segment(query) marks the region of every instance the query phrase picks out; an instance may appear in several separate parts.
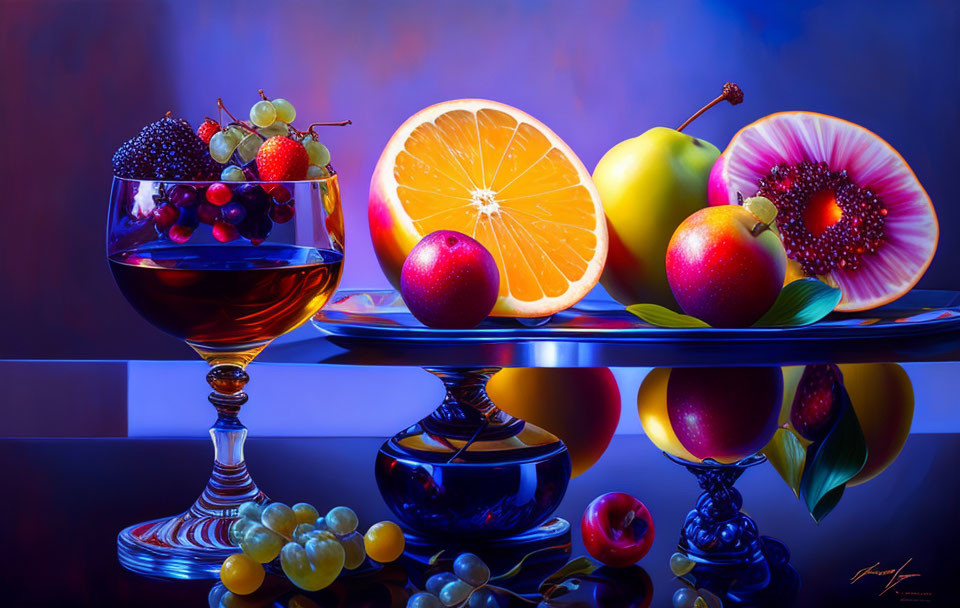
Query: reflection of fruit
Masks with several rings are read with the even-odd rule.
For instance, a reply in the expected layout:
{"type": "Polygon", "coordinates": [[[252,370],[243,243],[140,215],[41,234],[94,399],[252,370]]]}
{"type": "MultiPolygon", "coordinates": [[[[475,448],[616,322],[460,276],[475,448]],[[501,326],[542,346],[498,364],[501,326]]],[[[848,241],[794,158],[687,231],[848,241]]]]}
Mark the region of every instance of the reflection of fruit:
{"type": "Polygon", "coordinates": [[[744,368],[678,368],[671,371],[667,389],[667,407],[670,423],[680,442],[692,455],[701,460],[710,458],[722,463],[732,463],[754,454],[764,447],[775,432],[783,394],[783,377],[779,367],[748,367],[744,368]]]}
{"type": "Polygon", "coordinates": [[[839,365],[844,377],[844,383],[852,402],[868,447],[868,459],[863,468],[847,485],[856,485],[876,477],[897,458],[907,439],[912,423],[914,411],[914,394],[911,381],[903,367],[893,363],[839,365]]]}
{"type": "Polygon", "coordinates": [[[679,441],[670,423],[667,408],[667,389],[671,368],[658,368],[650,371],[644,379],[639,389],[637,397],[638,411],[642,427],[648,438],[661,450],[676,457],[690,461],[697,460],[679,441]]]}
{"type": "Polygon", "coordinates": [[[592,557],[609,566],[624,567],[632,565],[644,557],[651,547],[654,537],[654,528],[651,515],[643,503],[629,494],[618,492],[611,492],[598,497],[589,504],[583,515],[581,523],[581,531],[585,548],[592,557]]]}
{"type": "MultiPolygon", "coordinates": [[[[875,477],[888,467],[898,456],[909,434],[914,412],[914,395],[911,381],[903,367],[895,363],[866,363],[862,364],[842,364],[838,366],[843,377],[844,387],[848,394],[867,443],[868,459],[863,468],[847,485],[857,485],[875,477]]],[[[784,399],[779,424],[791,428],[790,411],[804,366],[783,367],[784,383],[784,399]]],[[[807,440],[801,439],[805,445],[807,440]]]]}
{"type": "MultiPolygon", "coordinates": [[[[751,325],[762,317],[774,303],[783,285],[786,268],[786,258],[783,246],[777,236],[769,229],[770,217],[762,217],[763,210],[756,215],[745,206],[719,206],[701,209],[682,222],[671,239],[666,254],[666,271],[671,290],[682,310],[716,327],[742,327],[751,325]]],[[[776,215],[769,202],[762,198],[747,200],[759,207],[768,207],[776,215]]]]}
{"type": "Polygon", "coordinates": [[[618,386],[612,373],[607,368],[505,368],[495,374],[489,381],[487,390],[492,400],[499,408],[512,415],[548,430],[562,440],[568,448],[572,463],[572,476],[580,475],[591,467],[602,455],[611,441],[619,421],[621,408],[618,386]]]}
{"type": "MultiPolygon", "coordinates": [[[[707,182],[710,169],[719,155],[719,150],[711,144],[681,132],[686,123],[677,130],[661,127],[655,127],[638,136],[617,144],[602,157],[592,175],[604,206],[610,242],[609,256],[601,280],[609,294],[624,305],[647,302],[670,306],[673,301],[664,270],[664,257],[670,236],[687,216],[706,205],[707,182]]],[[[710,106],[725,98],[736,104],[742,100],[742,94],[736,85],[724,86],[724,94],[710,106]]]]}
{"type": "Polygon", "coordinates": [[[410,253],[403,265],[401,275],[401,294],[405,303],[413,315],[425,325],[437,328],[473,328],[489,315],[496,301],[499,287],[499,273],[493,257],[480,243],[466,235],[452,231],[440,230],[427,235],[410,253]]]}
{"type": "Polygon", "coordinates": [[[790,412],[790,420],[793,427],[801,436],[810,441],[817,441],[824,437],[839,414],[843,405],[843,378],[840,370],[835,364],[818,364],[806,366],[796,389],[790,412]]]}
{"type": "Polygon", "coordinates": [[[423,236],[438,230],[454,230],[475,238],[495,256],[500,273],[500,293],[493,315],[531,317],[551,315],[576,303],[598,282],[607,253],[607,231],[600,200],[589,174],[572,150],[546,126],[520,110],[500,103],[475,99],[445,102],[424,109],[406,121],[391,138],[380,157],[371,184],[368,212],[372,241],[382,269],[393,285],[399,289],[401,267],[406,257],[423,236]]]}
{"type": "Polygon", "coordinates": [[[760,194],[772,200],[779,207],[778,227],[789,258],[808,276],[818,276],[840,287],[844,295],[837,309],[846,311],[865,310],[893,301],[915,285],[931,262],[938,240],[938,224],[930,199],[903,158],[888,144],[867,129],[837,118],[808,112],[782,112],[765,117],[738,132],[710,173],[709,198],[712,205],[736,204],[740,198],[760,194]]]}

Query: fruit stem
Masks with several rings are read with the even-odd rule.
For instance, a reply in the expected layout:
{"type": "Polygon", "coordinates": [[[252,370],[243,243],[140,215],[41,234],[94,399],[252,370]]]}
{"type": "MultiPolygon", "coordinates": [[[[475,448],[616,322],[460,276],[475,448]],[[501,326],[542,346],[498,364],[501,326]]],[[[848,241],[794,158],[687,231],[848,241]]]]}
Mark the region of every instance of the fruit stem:
{"type": "Polygon", "coordinates": [[[317,122],[311,123],[305,131],[299,131],[291,126],[291,130],[292,128],[298,136],[302,137],[310,134],[315,140],[319,140],[319,137],[314,128],[320,126],[346,126],[352,124],[352,120],[343,120],[345,121],[331,122],[317,122]]]}
{"type": "Polygon", "coordinates": [[[770,225],[765,223],[761,221],[758,221],[751,230],[751,234],[755,237],[762,233],[765,230],[769,229],[770,225]]]}
{"type": "Polygon", "coordinates": [[[730,102],[732,106],[742,102],[744,95],[742,90],[734,83],[724,83],[723,89],[721,94],[698,111],[677,128],[677,132],[682,132],[687,126],[712,107],[725,100],[730,102]]]}
{"type": "Polygon", "coordinates": [[[264,95],[264,91],[261,87],[261,89],[258,89],[258,94],[260,95],[261,99],[267,101],[269,100],[265,94],[264,95]]]}
{"type": "MultiPolygon", "coordinates": [[[[260,136],[260,134],[252,128],[247,125],[242,121],[238,120],[225,106],[220,96],[217,100],[218,111],[224,112],[240,127],[253,134],[260,136]]],[[[222,129],[222,115],[221,113],[219,122],[222,129]]]]}

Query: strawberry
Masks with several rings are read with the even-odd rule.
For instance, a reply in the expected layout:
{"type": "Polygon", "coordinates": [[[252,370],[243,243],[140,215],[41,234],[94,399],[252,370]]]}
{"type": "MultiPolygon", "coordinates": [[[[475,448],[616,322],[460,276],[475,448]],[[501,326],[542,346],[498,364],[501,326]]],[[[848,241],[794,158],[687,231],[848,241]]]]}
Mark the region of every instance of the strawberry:
{"type": "Polygon", "coordinates": [[[309,163],[309,157],[306,150],[302,144],[288,137],[282,136],[275,136],[266,140],[260,147],[256,157],[256,163],[260,179],[266,181],[290,181],[303,180],[306,176],[309,163]]]}
{"type": "Polygon", "coordinates": [[[214,134],[220,131],[221,129],[219,124],[211,119],[207,119],[197,128],[197,135],[203,142],[209,144],[210,140],[214,134]]]}

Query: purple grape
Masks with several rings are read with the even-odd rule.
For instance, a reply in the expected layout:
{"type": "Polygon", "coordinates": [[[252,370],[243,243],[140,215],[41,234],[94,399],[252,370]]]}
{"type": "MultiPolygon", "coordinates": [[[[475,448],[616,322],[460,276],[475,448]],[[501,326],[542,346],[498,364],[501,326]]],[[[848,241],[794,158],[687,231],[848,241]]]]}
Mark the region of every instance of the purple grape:
{"type": "Polygon", "coordinates": [[[181,207],[192,206],[197,202],[198,198],[196,188],[182,184],[174,186],[168,190],[168,199],[176,206],[181,207]]]}
{"type": "Polygon", "coordinates": [[[177,221],[178,225],[183,226],[187,228],[194,229],[198,226],[200,222],[196,207],[181,207],[179,217],[177,221]]]}
{"type": "Polygon", "coordinates": [[[222,207],[222,216],[225,221],[231,224],[236,225],[240,224],[245,218],[247,214],[246,208],[241,204],[237,202],[231,202],[222,207]]]}

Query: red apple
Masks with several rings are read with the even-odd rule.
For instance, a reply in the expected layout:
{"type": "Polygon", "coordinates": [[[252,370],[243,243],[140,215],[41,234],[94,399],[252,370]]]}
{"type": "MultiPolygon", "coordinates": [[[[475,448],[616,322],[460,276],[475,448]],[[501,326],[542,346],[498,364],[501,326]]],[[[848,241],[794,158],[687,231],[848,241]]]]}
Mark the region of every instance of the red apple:
{"type": "Polygon", "coordinates": [[[626,567],[634,564],[646,555],[652,544],[654,537],[654,527],[651,515],[641,501],[627,493],[613,492],[599,496],[590,503],[584,513],[581,523],[581,531],[585,548],[592,557],[609,566],[616,567],[626,567]]]}
{"type": "Polygon", "coordinates": [[[669,243],[666,256],[667,279],[675,299],[684,313],[694,316],[716,327],[747,327],[760,319],[771,307],[782,289],[786,273],[786,254],[780,239],[769,227],[776,215],[776,207],[765,198],[757,197],[746,201],[745,206],[729,205],[704,208],[691,215],[675,231],[669,243]]]}
{"type": "Polygon", "coordinates": [[[493,257],[483,245],[467,235],[454,231],[440,230],[427,235],[413,248],[403,264],[401,272],[401,296],[412,314],[426,326],[436,328],[473,328],[488,316],[497,300],[499,289],[499,272],[493,257]]]}

